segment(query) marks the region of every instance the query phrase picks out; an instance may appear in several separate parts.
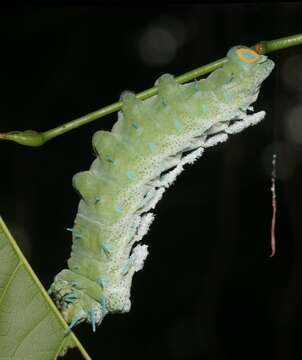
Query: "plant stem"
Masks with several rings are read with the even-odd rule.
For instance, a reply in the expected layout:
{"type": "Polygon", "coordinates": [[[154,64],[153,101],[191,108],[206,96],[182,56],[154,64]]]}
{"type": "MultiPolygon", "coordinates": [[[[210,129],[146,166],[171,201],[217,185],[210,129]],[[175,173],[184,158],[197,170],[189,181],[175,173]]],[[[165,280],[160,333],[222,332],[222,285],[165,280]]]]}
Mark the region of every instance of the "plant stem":
{"type": "Polygon", "coordinates": [[[265,49],[265,53],[270,53],[281,49],[288,48],[294,46],[301,45],[302,43],[302,34],[300,33],[301,34],[296,34],[291,36],[280,38],[275,40],[267,41],[263,41],[265,49]]]}
{"type": "MultiPolygon", "coordinates": [[[[44,132],[38,132],[30,130],[24,131],[17,131],[6,133],[0,133],[0,140],[11,140],[23,145],[32,146],[40,146],[52,139],[65,133],[96,120],[121,109],[122,103],[123,102],[119,101],[107,106],[59,126],[44,132]]],[[[273,40],[269,41],[261,41],[252,47],[259,53],[262,54],[270,53],[275,51],[302,44],[302,33],[298,34],[273,40]]],[[[198,68],[176,77],[176,81],[181,84],[192,80],[196,78],[211,72],[222,66],[226,62],[226,58],[223,58],[198,68]]],[[[137,98],[143,100],[151,97],[157,94],[157,87],[155,86],[136,94],[137,98]]]]}

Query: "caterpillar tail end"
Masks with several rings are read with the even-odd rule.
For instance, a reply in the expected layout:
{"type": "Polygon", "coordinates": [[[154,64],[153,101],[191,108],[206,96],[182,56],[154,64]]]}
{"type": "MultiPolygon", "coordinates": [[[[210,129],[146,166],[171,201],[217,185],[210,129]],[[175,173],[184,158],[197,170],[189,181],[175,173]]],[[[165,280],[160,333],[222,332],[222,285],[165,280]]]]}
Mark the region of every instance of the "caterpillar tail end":
{"type": "Polygon", "coordinates": [[[68,335],[73,328],[83,322],[91,323],[93,331],[94,333],[96,330],[96,326],[100,324],[107,312],[103,310],[99,303],[82,292],[81,290],[75,289],[73,285],[66,281],[59,279],[55,280],[49,289],[49,293],[53,299],[57,307],[60,311],[63,317],[68,324],[68,328],[65,332],[65,336],[68,335]]]}

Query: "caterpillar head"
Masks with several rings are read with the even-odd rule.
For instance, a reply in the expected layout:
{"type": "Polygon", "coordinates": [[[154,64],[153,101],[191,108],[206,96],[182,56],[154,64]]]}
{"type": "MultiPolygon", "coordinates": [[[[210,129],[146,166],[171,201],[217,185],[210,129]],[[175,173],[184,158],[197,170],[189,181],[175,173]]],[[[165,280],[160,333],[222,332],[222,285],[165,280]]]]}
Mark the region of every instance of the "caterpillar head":
{"type": "Polygon", "coordinates": [[[239,45],[231,48],[227,54],[228,63],[228,67],[232,70],[239,67],[242,71],[240,72],[244,78],[249,77],[255,79],[255,87],[259,86],[271,72],[274,67],[274,62],[264,55],[261,55],[252,49],[244,46],[239,45]]]}

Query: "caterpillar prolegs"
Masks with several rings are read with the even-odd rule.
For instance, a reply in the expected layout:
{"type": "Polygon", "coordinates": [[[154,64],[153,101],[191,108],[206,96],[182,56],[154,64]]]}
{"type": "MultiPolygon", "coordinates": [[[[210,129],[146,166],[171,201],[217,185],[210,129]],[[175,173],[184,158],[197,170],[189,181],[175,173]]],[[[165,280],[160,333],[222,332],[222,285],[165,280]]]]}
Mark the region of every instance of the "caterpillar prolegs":
{"type": "Polygon", "coordinates": [[[158,94],[150,99],[143,101],[137,99],[134,94],[127,92],[122,95],[123,104],[117,121],[110,132],[100,130],[94,134],[92,142],[97,156],[89,170],[76,174],[73,179],[73,184],[80,194],[81,198],[72,230],[73,245],[68,264],[69,269],[62,270],[55,278],[49,291],[70,327],[84,321],[90,322],[94,330],[107,313],[128,312],[131,306],[130,291],[133,274],[142,268],[148,252],[146,245],[137,244],[147,232],[154,217],[152,210],[160,199],[165,191],[182,171],[185,164],[192,163],[202,155],[204,149],[227,140],[229,134],[237,133],[250,126],[256,124],[264,118],[265,111],[254,113],[251,104],[256,101],[261,84],[273,69],[274,63],[263,55],[259,55],[251,49],[243,46],[238,46],[230,49],[224,66],[210,74],[208,78],[182,85],[178,84],[172,75],[166,74],[157,79],[158,94]]]}

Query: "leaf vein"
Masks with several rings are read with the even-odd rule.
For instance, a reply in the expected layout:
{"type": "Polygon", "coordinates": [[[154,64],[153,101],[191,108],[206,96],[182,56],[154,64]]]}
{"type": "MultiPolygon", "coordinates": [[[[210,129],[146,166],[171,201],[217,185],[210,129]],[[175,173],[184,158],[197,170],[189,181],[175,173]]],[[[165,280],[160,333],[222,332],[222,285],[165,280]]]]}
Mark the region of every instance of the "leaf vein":
{"type": "Polygon", "coordinates": [[[0,307],[7,293],[7,291],[10,286],[10,285],[15,277],[18,271],[22,264],[20,260],[19,262],[14,270],[9,277],[8,281],[4,288],[4,290],[0,298],[0,307]]]}

